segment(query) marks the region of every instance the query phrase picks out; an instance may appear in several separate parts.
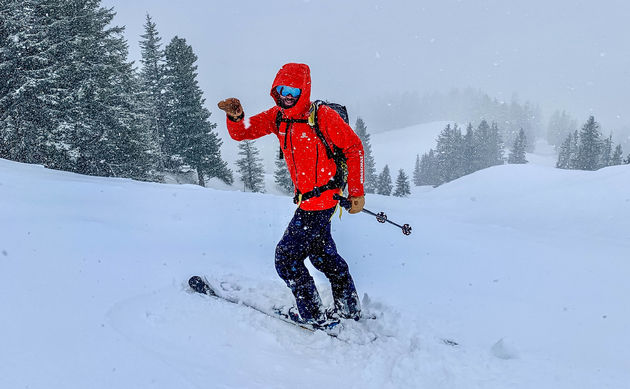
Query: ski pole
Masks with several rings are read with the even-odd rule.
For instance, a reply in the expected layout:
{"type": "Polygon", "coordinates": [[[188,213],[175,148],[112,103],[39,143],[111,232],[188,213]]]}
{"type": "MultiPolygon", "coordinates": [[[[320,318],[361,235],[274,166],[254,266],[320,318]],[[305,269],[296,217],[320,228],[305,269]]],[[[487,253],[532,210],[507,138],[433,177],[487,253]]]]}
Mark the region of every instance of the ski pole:
{"type": "MultiPolygon", "coordinates": [[[[383,212],[375,213],[367,209],[363,208],[362,211],[363,212],[376,217],[376,218],[379,223],[383,223],[387,222],[401,229],[404,235],[410,235],[412,229],[409,224],[400,225],[392,221],[388,220],[387,215],[383,212]]],[[[332,199],[338,200],[341,206],[347,210],[350,210],[351,206],[351,202],[348,198],[335,194],[332,199]]]]}

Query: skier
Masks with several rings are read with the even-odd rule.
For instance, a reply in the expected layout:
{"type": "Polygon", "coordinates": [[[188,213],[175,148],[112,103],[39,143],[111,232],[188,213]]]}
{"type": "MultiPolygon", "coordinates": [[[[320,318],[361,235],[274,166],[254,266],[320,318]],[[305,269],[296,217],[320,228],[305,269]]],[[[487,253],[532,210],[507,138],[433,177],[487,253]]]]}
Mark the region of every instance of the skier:
{"type": "Polygon", "coordinates": [[[295,190],[298,207],[276,249],[275,264],[277,272],[291,290],[295,298],[300,320],[316,327],[323,327],[344,318],[359,320],[361,312],[357,292],[346,262],[338,253],[331,234],[331,219],[339,202],[332,197],[340,192],[341,184],[335,182],[337,166],[333,158],[328,158],[324,144],[318,137],[308,119],[313,109],[317,109],[316,119],[322,133],[329,142],[340,148],[347,159],[349,198],[351,202],[350,214],[360,213],[364,205],[364,153],[361,141],[348,124],[330,107],[323,105],[317,108],[310,101],[311,83],[309,67],[304,64],[288,63],[279,70],[272,85],[270,94],[277,105],[244,121],[245,114],[239,100],[235,98],[229,98],[218,103],[218,107],[226,112],[227,127],[231,137],[237,141],[254,139],[273,133],[278,137],[295,190]],[[324,310],[315,284],[304,263],[307,256],[316,269],[324,273],[331,284],[334,300],[334,309],[324,310]]]}

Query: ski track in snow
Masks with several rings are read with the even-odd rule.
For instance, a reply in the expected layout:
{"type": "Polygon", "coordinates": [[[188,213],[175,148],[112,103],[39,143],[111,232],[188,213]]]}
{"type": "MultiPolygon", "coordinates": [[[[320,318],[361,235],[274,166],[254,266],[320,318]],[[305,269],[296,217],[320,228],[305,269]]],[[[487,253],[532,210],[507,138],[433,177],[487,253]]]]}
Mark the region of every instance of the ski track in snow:
{"type": "MultiPolygon", "coordinates": [[[[216,374],[226,375],[225,365],[237,367],[230,375],[235,380],[227,383],[228,387],[257,387],[255,383],[249,381],[252,375],[260,379],[260,387],[266,387],[269,382],[276,382],[275,387],[294,387],[302,382],[317,383],[324,385],[342,385],[346,387],[403,387],[416,383],[411,379],[419,369],[427,369],[426,363],[443,366],[456,360],[462,346],[447,346],[438,336],[428,337],[421,335],[421,329],[412,325],[404,332],[400,327],[400,315],[378,303],[371,302],[363,308],[379,318],[369,321],[370,327],[380,336],[375,341],[364,343],[364,339],[351,336],[347,343],[318,332],[311,333],[281,322],[242,306],[238,306],[213,298],[192,293],[183,285],[175,285],[152,293],[135,297],[116,304],[106,315],[110,324],[133,344],[163,361],[193,384],[201,386],[216,374]],[[288,380],[284,366],[290,365],[291,360],[298,360],[309,366],[295,382],[288,380]],[[252,361],[244,356],[242,350],[254,342],[258,345],[258,353],[252,361]],[[275,368],[269,369],[265,355],[273,357],[284,356],[285,362],[278,361],[275,368]],[[224,362],[218,370],[207,357],[208,352],[220,357],[224,362]],[[247,365],[248,371],[244,382],[240,380],[238,368],[247,365]],[[444,359],[438,363],[431,351],[437,351],[444,359]],[[328,371],[323,378],[321,371],[328,371]]],[[[357,327],[359,336],[365,329],[361,324],[350,322],[346,326],[357,327]]],[[[253,290],[273,290],[273,285],[257,285],[253,290]]],[[[452,380],[447,369],[440,380],[444,384],[452,380]]],[[[283,300],[282,296],[264,296],[271,303],[283,300]]],[[[339,336],[344,337],[350,329],[345,328],[339,336]]],[[[430,377],[440,372],[432,371],[430,377]]],[[[260,295],[256,301],[261,304],[260,295]]]]}

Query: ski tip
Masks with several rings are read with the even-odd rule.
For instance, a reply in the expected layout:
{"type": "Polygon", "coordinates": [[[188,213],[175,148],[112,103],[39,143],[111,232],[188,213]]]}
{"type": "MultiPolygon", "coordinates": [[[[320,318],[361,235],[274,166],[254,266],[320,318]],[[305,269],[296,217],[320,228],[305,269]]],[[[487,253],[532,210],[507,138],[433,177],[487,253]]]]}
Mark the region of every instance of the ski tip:
{"type": "Polygon", "coordinates": [[[189,281],[188,282],[189,286],[194,287],[192,286],[196,285],[201,282],[202,284],[203,282],[203,281],[200,276],[195,275],[195,276],[190,277],[189,281]]]}
{"type": "Polygon", "coordinates": [[[193,276],[189,279],[188,283],[192,290],[196,291],[194,292],[205,294],[207,289],[207,283],[199,276],[193,276]]]}
{"type": "Polygon", "coordinates": [[[203,280],[200,276],[196,275],[195,275],[191,277],[190,276],[189,283],[200,281],[204,281],[203,280]]]}

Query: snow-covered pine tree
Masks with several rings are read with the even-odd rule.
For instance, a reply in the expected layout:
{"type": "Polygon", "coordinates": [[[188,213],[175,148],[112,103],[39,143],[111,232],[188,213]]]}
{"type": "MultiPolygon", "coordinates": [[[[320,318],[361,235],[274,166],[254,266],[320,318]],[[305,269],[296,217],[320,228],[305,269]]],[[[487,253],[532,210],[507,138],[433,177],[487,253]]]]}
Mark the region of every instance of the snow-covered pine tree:
{"type": "Polygon", "coordinates": [[[423,154],[420,163],[420,185],[430,185],[435,186],[439,185],[439,176],[437,160],[434,150],[430,149],[428,153],[423,154]]]}
{"type": "Polygon", "coordinates": [[[205,186],[205,176],[216,177],[229,184],[233,182],[232,172],[227,167],[227,163],[221,159],[220,148],[222,143],[214,130],[217,125],[209,121],[211,113],[204,107],[204,100],[196,78],[196,64],[197,58],[191,46],[187,45],[185,39],[175,36],[165,49],[166,61],[165,73],[166,77],[166,95],[168,103],[165,143],[170,158],[174,161],[178,161],[191,167],[197,171],[199,185],[205,186]]]}
{"type": "Polygon", "coordinates": [[[156,169],[163,170],[167,162],[164,152],[164,142],[167,120],[166,116],[167,110],[167,104],[164,92],[166,82],[164,73],[165,61],[165,54],[161,47],[161,38],[158,33],[156,24],[153,22],[149,14],[147,14],[144,29],[144,33],[141,37],[140,45],[141,51],[141,61],[142,66],[140,70],[141,93],[142,110],[146,116],[145,126],[147,132],[150,136],[154,145],[151,151],[155,154],[156,162],[156,169]]]}
{"type": "Polygon", "coordinates": [[[596,170],[599,166],[602,144],[599,123],[595,121],[594,116],[590,116],[589,118],[582,128],[579,135],[579,145],[576,168],[582,170],[596,170]]]}
{"type": "MultiPolygon", "coordinates": [[[[496,122],[493,122],[490,129],[490,137],[489,150],[488,161],[491,166],[501,165],[505,163],[504,156],[504,143],[500,131],[496,122]]],[[[532,131],[530,128],[530,132],[532,131]]]]}
{"type": "Polygon", "coordinates": [[[78,2],[63,0],[62,12],[66,12],[67,21],[58,27],[62,38],[59,49],[58,89],[64,90],[63,112],[66,119],[67,143],[74,162],[74,170],[83,174],[145,178],[150,167],[145,166],[148,144],[137,113],[137,88],[131,62],[127,62],[128,48],[123,36],[124,28],[110,25],[115,14],[113,10],[100,7],[100,0],[78,2]]]}
{"type": "Polygon", "coordinates": [[[612,166],[621,165],[623,161],[622,160],[623,152],[621,144],[618,144],[615,149],[611,158],[610,165],[612,166]]]}
{"type": "Polygon", "coordinates": [[[474,134],[475,135],[474,144],[475,156],[474,171],[484,169],[492,166],[499,165],[504,163],[503,156],[503,141],[496,123],[493,122],[491,126],[484,120],[482,120],[474,134]]]}
{"type": "Polygon", "coordinates": [[[382,171],[378,177],[377,190],[377,194],[385,195],[390,196],[393,188],[390,172],[388,165],[385,165],[382,171]]]}
{"type": "Polygon", "coordinates": [[[259,158],[259,152],[255,145],[253,140],[243,140],[238,145],[240,158],[236,161],[240,175],[240,177],[244,184],[244,190],[254,192],[264,192],[265,187],[264,182],[264,169],[261,158],[259,158]]]}
{"type": "MultiPolygon", "coordinates": [[[[518,135],[517,129],[525,129],[526,133],[529,133],[531,125],[529,121],[531,113],[529,103],[526,102],[523,106],[518,102],[518,97],[515,93],[509,106],[509,114],[505,119],[505,121],[498,120],[507,130],[504,134],[506,138],[510,140],[515,139],[518,135]]],[[[493,118],[493,122],[497,123],[497,118],[493,118]]]]}
{"type": "Polygon", "coordinates": [[[62,18],[62,4],[52,0],[5,0],[0,9],[0,157],[28,163],[40,163],[50,167],[58,168],[67,162],[67,156],[58,127],[60,98],[57,93],[55,68],[59,60],[57,56],[59,39],[57,35],[52,34],[62,18]]]}
{"type": "Polygon", "coordinates": [[[129,172],[126,176],[149,181],[154,181],[158,182],[163,181],[162,154],[160,148],[159,140],[154,132],[149,125],[151,115],[146,109],[146,94],[140,79],[135,75],[133,79],[133,87],[130,93],[133,96],[132,103],[133,120],[129,130],[136,130],[137,133],[132,141],[135,142],[139,141],[143,145],[140,149],[139,155],[134,156],[134,168],[137,172],[135,173],[129,172]]]}
{"type": "Polygon", "coordinates": [[[463,163],[462,162],[462,139],[461,132],[456,124],[452,127],[449,123],[438,136],[436,150],[436,154],[439,178],[439,184],[449,182],[462,176],[463,163]]]}
{"type": "Polygon", "coordinates": [[[473,163],[472,164],[474,172],[492,166],[489,162],[490,147],[489,145],[491,141],[490,127],[486,120],[482,120],[474,133],[474,149],[475,151],[473,163]]]}
{"type": "Polygon", "coordinates": [[[279,189],[287,194],[292,195],[294,192],[294,187],[286,163],[283,158],[279,158],[279,155],[275,160],[274,182],[279,189]]]}
{"type": "Polygon", "coordinates": [[[405,173],[403,169],[400,169],[397,177],[395,190],[393,195],[399,197],[403,197],[407,196],[411,194],[409,178],[405,173]]]}
{"type": "Polygon", "coordinates": [[[422,181],[421,164],[420,156],[421,155],[417,154],[413,173],[413,181],[415,186],[419,186],[422,185],[422,181]]]}
{"type": "Polygon", "coordinates": [[[513,144],[512,148],[510,151],[508,158],[508,164],[524,164],[528,162],[526,158],[526,153],[527,141],[525,133],[523,129],[521,129],[513,144]]]}
{"type": "Polygon", "coordinates": [[[602,141],[601,146],[601,151],[599,163],[599,168],[611,166],[612,155],[613,151],[613,147],[612,134],[610,136],[602,141]]]}
{"type": "Polygon", "coordinates": [[[573,133],[569,147],[569,169],[577,169],[577,161],[579,149],[579,134],[577,129],[573,133]]]}
{"type": "Polygon", "coordinates": [[[571,160],[571,149],[573,142],[573,134],[569,133],[568,135],[562,143],[559,149],[558,158],[556,165],[557,168],[566,169],[572,169],[571,160]]]}
{"type": "Polygon", "coordinates": [[[376,173],[375,162],[372,151],[370,140],[370,135],[367,131],[367,127],[363,119],[358,117],[355,126],[355,131],[361,140],[364,148],[364,188],[366,193],[376,193],[377,178],[378,178],[376,173]]]}
{"type": "Polygon", "coordinates": [[[463,175],[472,174],[475,170],[475,165],[477,158],[476,156],[474,132],[473,127],[471,123],[469,123],[466,129],[466,133],[463,137],[462,150],[462,161],[463,165],[462,169],[463,175]]]}

